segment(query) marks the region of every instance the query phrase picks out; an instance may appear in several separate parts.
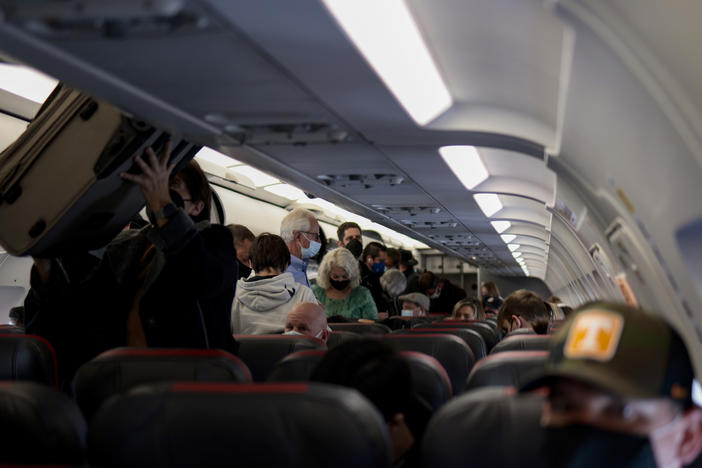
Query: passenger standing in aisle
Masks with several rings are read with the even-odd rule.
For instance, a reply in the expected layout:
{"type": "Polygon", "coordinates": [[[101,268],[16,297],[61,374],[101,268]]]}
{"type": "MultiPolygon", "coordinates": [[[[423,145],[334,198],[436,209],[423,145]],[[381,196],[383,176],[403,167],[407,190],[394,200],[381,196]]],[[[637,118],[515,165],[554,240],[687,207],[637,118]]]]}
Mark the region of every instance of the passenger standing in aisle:
{"type": "Polygon", "coordinates": [[[309,287],[310,285],[306,272],[309,259],[315,256],[319,251],[321,247],[321,242],[319,225],[316,219],[312,213],[303,209],[295,209],[282,219],[280,230],[280,235],[285,242],[290,253],[290,264],[286,271],[292,274],[297,282],[309,287]]]}

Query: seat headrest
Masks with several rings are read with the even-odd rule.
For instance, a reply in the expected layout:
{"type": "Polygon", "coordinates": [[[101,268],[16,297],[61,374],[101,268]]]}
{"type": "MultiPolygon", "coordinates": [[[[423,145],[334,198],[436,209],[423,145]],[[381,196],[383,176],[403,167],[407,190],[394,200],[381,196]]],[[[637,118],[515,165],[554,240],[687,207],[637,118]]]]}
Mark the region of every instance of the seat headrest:
{"type": "Polygon", "coordinates": [[[329,323],[330,328],[335,331],[346,331],[359,334],[364,334],[379,335],[390,333],[392,330],[386,325],[378,323],[329,323]]]}
{"type": "Polygon", "coordinates": [[[5,324],[1,324],[3,325],[0,325],[0,334],[25,334],[25,330],[24,327],[20,327],[12,325],[5,324]]]}
{"type": "Polygon", "coordinates": [[[0,453],[0,464],[13,464],[17,463],[83,466],[85,461],[86,424],[77,406],[64,394],[53,388],[33,382],[21,382],[1,381],[0,386],[0,435],[2,447],[0,453]]]}
{"type": "Polygon", "coordinates": [[[469,346],[477,360],[481,359],[487,355],[487,347],[485,341],[479,332],[471,329],[463,328],[414,328],[406,331],[411,334],[450,334],[461,338],[469,346]]]}
{"type": "Polygon", "coordinates": [[[91,465],[108,467],[195,466],[247,466],[350,467],[388,467],[391,459],[391,446],[385,423],[377,410],[356,390],[324,384],[268,384],[176,383],[168,385],[138,389],[109,401],[96,415],[90,427],[89,452],[91,465]]]}
{"type": "Polygon", "coordinates": [[[440,322],[425,325],[424,328],[464,328],[473,330],[479,333],[485,341],[488,351],[498,343],[498,336],[492,323],[483,321],[469,320],[445,320],[440,322]]]}
{"type": "Polygon", "coordinates": [[[401,354],[408,361],[412,377],[413,386],[415,393],[422,397],[435,411],[452,397],[453,393],[450,379],[446,371],[440,363],[434,358],[423,353],[412,351],[402,351],[401,354]]]}
{"type": "Polygon", "coordinates": [[[289,354],[299,351],[321,349],[326,349],[324,343],[312,337],[301,335],[235,335],[235,339],[239,342],[238,356],[244,361],[250,370],[255,382],[264,382],[276,363],[289,354]]]}
{"type": "Polygon", "coordinates": [[[519,388],[536,373],[542,370],[548,356],[549,351],[514,351],[510,352],[501,352],[482,359],[476,363],[469,375],[465,390],[489,386],[510,386],[519,388]]]}
{"type": "Polygon", "coordinates": [[[333,331],[328,334],[327,347],[328,349],[332,349],[338,345],[348,341],[358,339],[362,337],[358,334],[354,333],[345,331],[333,331]]]}
{"type": "Polygon", "coordinates": [[[37,382],[56,387],[58,383],[58,368],[55,351],[50,343],[40,336],[9,333],[0,335],[0,380],[24,380],[37,382]]]}
{"type": "Polygon", "coordinates": [[[162,382],[191,381],[252,382],[251,374],[245,364],[235,356],[222,350],[134,348],[118,348],[103,353],[81,366],[73,380],[73,391],[78,404],[88,420],[109,397],[126,391],[139,385],[162,382]]]}
{"type": "Polygon", "coordinates": [[[451,334],[408,334],[392,334],[384,335],[383,339],[389,341],[397,348],[401,350],[421,352],[434,358],[441,364],[449,376],[454,395],[462,392],[467,378],[475,362],[474,354],[463,340],[451,334]]]}
{"type": "Polygon", "coordinates": [[[511,396],[506,388],[489,387],[472,391],[452,400],[441,408],[433,417],[425,434],[422,445],[422,454],[423,466],[447,468],[465,467],[469,460],[471,468],[540,466],[541,455],[545,442],[545,434],[540,423],[543,397],[532,394],[511,396]]]}
{"type": "Polygon", "coordinates": [[[326,354],[326,350],[309,350],[292,353],[286,356],[276,364],[270,372],[267,380],[270,382],[284,382],[307,381],[309,380],[313,370],[326,354]]]}
{"type": "Polygon", "coordinates": [[[524,335],[517,335],[506,337],[493,348],[490,355],[506,351],[544,351],[548,350],[551,342],[551,335],[536,335],[526,334],[524,335]]]}

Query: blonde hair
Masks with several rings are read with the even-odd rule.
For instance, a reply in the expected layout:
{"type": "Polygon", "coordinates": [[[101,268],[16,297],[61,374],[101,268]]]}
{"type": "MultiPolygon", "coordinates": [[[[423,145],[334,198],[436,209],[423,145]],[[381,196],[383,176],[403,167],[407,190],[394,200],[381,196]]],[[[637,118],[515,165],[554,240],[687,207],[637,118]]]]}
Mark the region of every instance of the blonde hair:
{"type": "Polygon", "coordinates": [[[360,285],[360,276],[358,264],[358,260],[354,258],[353,254],[347,248],[337,248],[326,254],[323,259],[319,267],[317,279],[317,284],[325,290],[331,287],[329,280],[329,276],[333,267],[339,267],[345,270],[350,280],[350,285],[353,290],[360,285]]]}

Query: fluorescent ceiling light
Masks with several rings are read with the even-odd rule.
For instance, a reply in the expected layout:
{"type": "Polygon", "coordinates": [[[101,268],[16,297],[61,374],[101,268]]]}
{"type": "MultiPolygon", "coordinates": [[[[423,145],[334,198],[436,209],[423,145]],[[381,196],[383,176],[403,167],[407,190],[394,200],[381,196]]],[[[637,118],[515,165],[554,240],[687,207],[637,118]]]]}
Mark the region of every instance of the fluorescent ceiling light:
{"type": "Polygon", "coordinates": [[[481,159],[477,150],[474,146],[444,146],[439,149],[439,153],[445,162],[467,190],[471,190],[482,182],[487,179],[489,175],[487,170],[481,159]]]}
{"type": "Polygon", "coordinates": [[[256,188],[274,184],[280,183],[280,180],[250,166],[243,165],[229,168],[227,172],[231,172],[235,174],[240,174],[246,177],[252,181],[256,188]]]}
{"type": "Polygon", "coordinates": [[[324,0],[325,5],[354,44],[399,102],[418,125],[425,125],[452,106],[452,98],[433,60],[418,28],[404,0],[324,0]]]}
{"type": "Polygon", "coordinates": [[[58,82],[57,80],[28,67],[12,64],[0,63],[0,88],[9,92],[40,104],[44,102],[49,95],[53,90],[58,82]]]}
{"type": "Polygon", "coordinates": [[[508,244],[514,240],[516,239],[516,235],[510,234],[504,234],[506,235],[501,235],[502,240],[507,244],[508,244]]]}
{"type": "Polygon", "coordinates": [[[520,248],[520,245],[518,244],[508,244],[507,246],[512,253],[520,248]]]}
{"type": "Polygon", "coordinates": [[[203,146],[200,151],[196,154],[195,158],[199,160],[204,160],[215,164],[222,167],[227,167],[241,164],[241,162],[232,158],[209,147],[203,146]]]}
{"type": "Polygon", "coordinates": [[[500,211],[503,207],[503,206],[497,194],[491,193],[481,193],[475,194],[473,196],[476,202],[485,215],[485,216],[490,217],[500,211]]]}
{"type": "Polygon", "coordinates": [[[499,234],[500,234],[511,227],[511,223],[508,221],[492,221],[491,223],[494,228],[497,232],[499,234]]]}
{"type": "Polygon", "coordinates": [[[289,184],[282,183],[280,184],[275,184],[264,187],[264,190],[292,201],[297,200],[304,200],[308,199],[308,198],[303,191],[289,184]]]}
{"type": "Polygon", "coordinates": [[[515,252],[512,252],[514,258],[517,259],[520,257],[521,257],[522,253],[517,251],[513,251],[515,252]]]}

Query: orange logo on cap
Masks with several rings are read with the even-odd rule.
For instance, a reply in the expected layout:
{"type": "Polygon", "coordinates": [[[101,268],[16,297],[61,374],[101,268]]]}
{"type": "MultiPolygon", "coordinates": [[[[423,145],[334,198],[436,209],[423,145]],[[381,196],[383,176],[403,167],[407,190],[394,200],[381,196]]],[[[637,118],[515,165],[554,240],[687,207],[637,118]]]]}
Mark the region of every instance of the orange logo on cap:
{"type": "Polygon", "coordinates": [[[603,361],[610,361],[615,353],[620,340],[624,322],[623,317],[615,313],[597,310],[599,311],[587,311],[580,314],[576,317],[570,329],[564,351],[565,356],[569,358],[585,358],[603,361]]]}

